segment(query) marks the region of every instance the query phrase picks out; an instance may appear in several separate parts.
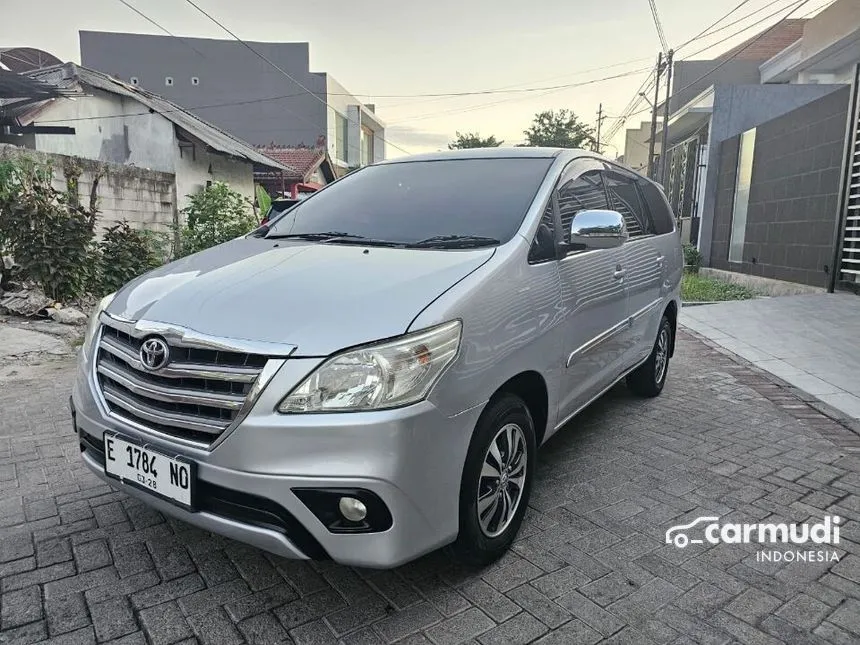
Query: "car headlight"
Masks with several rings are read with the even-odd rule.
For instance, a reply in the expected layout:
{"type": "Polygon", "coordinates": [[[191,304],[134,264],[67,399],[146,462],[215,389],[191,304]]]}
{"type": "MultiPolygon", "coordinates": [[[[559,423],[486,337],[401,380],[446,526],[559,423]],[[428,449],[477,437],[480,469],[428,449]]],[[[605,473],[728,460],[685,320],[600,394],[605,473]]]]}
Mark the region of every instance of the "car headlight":
{"type": "Polygon", "coordinates": [[[82,348],[82,351],[85,356],[89,356],[93,340],[99,328],[100,323],[99,320],[100,315],[111,303],[116,295],[116,291],[101,299],[91,314],[86,331],[82,348]]]}
{"type": "Polygon", "coordinates": [[[456,320],[431,328],[402,336],[395,340],[353,349],[330,358],[314,371],[279,404],[278,411],[284,413],[309,413],[377,410],[411,404],[425,398],[442,373],[454,361],[459,349],[462,323],[456,320]]]}

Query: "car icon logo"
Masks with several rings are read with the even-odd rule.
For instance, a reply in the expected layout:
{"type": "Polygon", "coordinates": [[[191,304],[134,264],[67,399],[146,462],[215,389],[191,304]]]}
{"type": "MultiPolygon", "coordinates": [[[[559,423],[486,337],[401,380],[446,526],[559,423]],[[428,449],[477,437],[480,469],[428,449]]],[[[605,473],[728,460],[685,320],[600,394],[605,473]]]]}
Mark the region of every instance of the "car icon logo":
{"type": "Polygon", "coordinates": [[[169,348],[166,342],[160,338],[156,337],[152,337],[145,340],[141,345],[139,354],[142,365],[148,370],[155,371],[165,367],[169,361],[169,348]]]}
{"type": "Polygon", "coordinates": [[[690,544],[703,544],[703,539],[690,539],[685,531],[699,524],[719,521],[719,517],[713,516],[695,518],[693,522],[683,525],[674,526],[667,530],[665,543],[672,544],[679,548],[683,548],[690,544]]]}

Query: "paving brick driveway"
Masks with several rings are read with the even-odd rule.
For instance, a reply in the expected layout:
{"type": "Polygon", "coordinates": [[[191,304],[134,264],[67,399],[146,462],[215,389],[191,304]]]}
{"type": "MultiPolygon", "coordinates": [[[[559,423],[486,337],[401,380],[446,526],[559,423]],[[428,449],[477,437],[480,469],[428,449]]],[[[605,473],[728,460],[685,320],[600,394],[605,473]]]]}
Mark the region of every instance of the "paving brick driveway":
{"type": "Polygon", "coordinates": [[[290,562],[172,521],[100,483],[81,464],[66,405],[72,370],[67,362],[48,364],[33,377],[0,388],[0,643],[112,643],[136,644],[201,643],[410,643],[599,643],[860,643],[860,454],[851,448],[856,437],[743,366],[684,335],[663,397],[641,402],[619,387],[543,448],[532,507],[514,550],[495,566],[480,571],[458,568],[438,553],[393,571],[356,570],[327,563],[290,562]],[[840,563],[759,563],[753,546],[730,545],[674,547],[663,543],[666,528],[705,514],[745,523],[762,519],[801,522],[829,513],[842,516],[840,563]]]}

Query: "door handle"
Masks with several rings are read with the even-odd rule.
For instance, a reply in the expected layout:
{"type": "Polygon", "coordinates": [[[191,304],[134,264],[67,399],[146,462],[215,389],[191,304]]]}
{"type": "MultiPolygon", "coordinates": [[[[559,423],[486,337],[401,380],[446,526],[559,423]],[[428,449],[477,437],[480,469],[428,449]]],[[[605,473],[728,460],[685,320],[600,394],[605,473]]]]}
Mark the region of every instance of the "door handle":
{"type": "Polygon", "coordinates": [[[656,263],[658,266],[662,266],[664,262],[665,258],[663,255],[661,255],[656,258],[656,263]]]}
{"type": "Polygon", "coordinates": [[[623,278],[625,274],[626,273],[624,269],[619,266],[620,267],[617,267],[613,274],[614,279],[618,280],[623,279],[623,278]]]}

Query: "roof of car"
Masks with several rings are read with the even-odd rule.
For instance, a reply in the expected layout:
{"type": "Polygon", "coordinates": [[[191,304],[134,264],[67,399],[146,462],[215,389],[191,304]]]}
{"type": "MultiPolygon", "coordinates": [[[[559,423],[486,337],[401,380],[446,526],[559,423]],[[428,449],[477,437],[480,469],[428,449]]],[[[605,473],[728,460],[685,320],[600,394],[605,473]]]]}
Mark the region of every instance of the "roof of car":
{"type": "Polygon", "coordinates": [[[457,150],[440,151],[431,153],[416,154],[387,160],[380,163],[398,163],[420,161],[429,161],[457,159],[504,158],[551,158],[570,153],[575,153],[568,156],[577,156],[581,154],[594,154],[578,149],[547,148],[541,147],[496,147],[494,148],[477,148],[457,150]]]}

